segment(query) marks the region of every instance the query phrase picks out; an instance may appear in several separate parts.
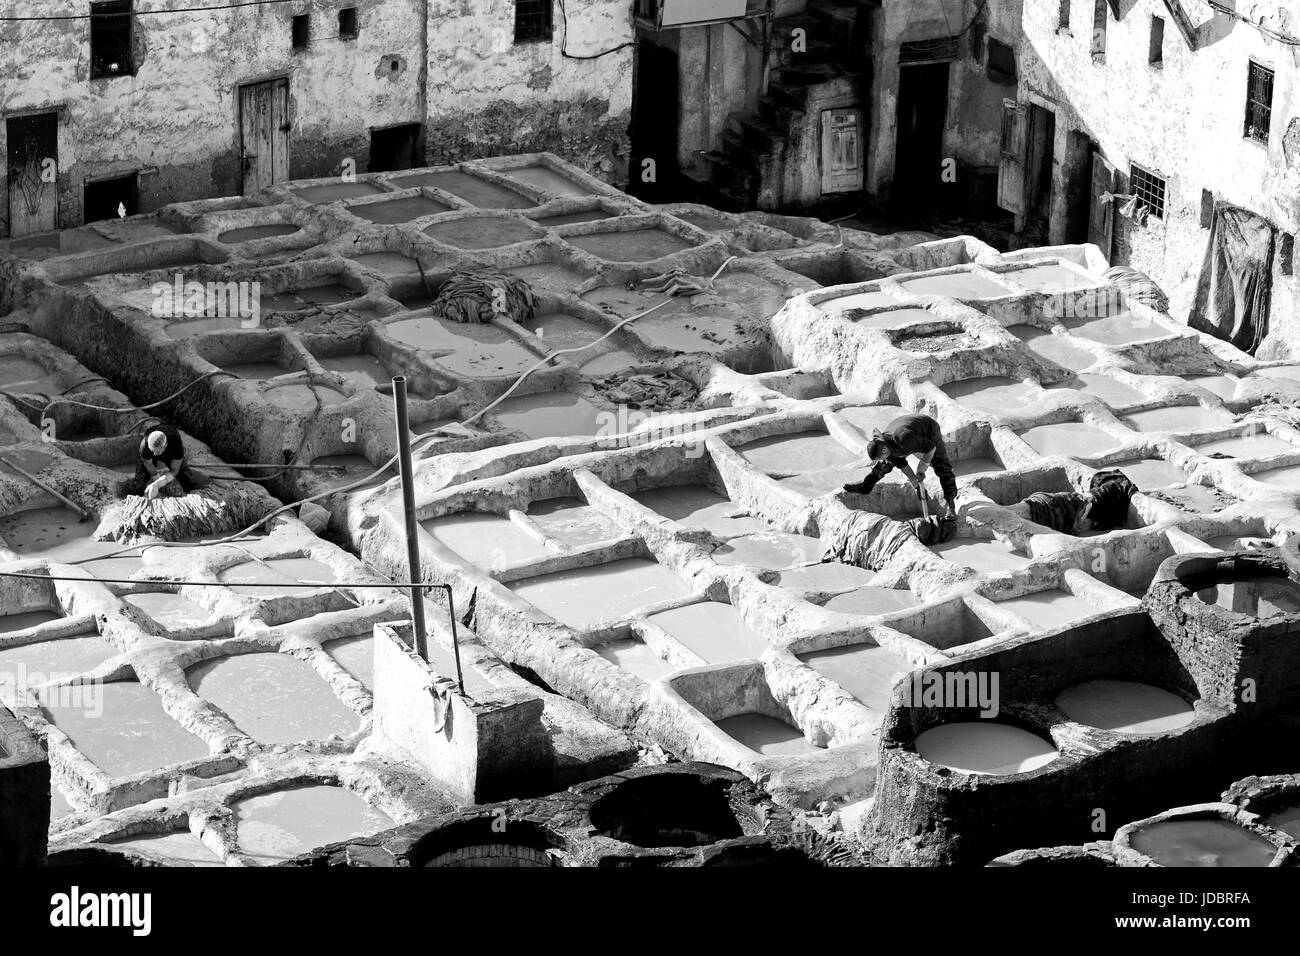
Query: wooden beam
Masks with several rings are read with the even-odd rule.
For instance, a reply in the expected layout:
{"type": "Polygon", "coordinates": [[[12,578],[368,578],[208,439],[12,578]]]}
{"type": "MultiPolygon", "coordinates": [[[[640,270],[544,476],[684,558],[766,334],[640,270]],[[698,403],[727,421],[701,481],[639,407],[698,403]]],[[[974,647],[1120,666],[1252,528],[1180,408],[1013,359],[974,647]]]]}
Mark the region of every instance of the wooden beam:
{"type": "Polygon", "coordinates": [[[1183,38],[1191,51],[1195,52],[1198,48],[1198,43],[1196,30],[1182,4],[1181,0],[1163,0],[1165,6],[1183,38]]]}

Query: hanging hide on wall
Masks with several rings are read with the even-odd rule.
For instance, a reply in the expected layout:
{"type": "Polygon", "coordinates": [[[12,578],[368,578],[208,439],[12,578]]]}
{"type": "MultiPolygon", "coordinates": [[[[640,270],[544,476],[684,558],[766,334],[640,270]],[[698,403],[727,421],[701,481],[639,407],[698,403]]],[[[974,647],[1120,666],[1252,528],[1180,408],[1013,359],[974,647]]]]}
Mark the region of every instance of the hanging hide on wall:
{"type": "Polygon", "coordinates": [[[1221,203],[1216,204],[1209,242],[1188,323],[1190,327],[1226,341],[1253,355],[1268,333],[1273,258],[1276,242],[1276,230],[1268,221],[1244,209],[1221,203]]]}

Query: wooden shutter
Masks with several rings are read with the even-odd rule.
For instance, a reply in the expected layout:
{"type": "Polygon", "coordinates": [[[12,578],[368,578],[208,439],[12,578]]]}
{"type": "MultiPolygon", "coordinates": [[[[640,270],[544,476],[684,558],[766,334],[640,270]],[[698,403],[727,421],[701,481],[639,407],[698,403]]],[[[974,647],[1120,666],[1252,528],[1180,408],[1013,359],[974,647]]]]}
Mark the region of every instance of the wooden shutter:
{"type": "Polygon", "coordinates": [[[998,187],[998,206],[1017,215],[1025,215],[1025,171],[1027,140],[1027,106],[1008,99],[1003,101],[1000,160],[998,187]]]}
{"type": "Polygon", "coordinates": [[[1098,152],[1093,154],[1092,165],[1091,202],[1088,235],[1088,242],[1096,244],[1109,262],[1112,254],[1115,207],[1114,201],[1104,203],[1100,201],[1103,193],[1114,193],[1116,176],[1114,166],[1106,160],[1098,152]]]}

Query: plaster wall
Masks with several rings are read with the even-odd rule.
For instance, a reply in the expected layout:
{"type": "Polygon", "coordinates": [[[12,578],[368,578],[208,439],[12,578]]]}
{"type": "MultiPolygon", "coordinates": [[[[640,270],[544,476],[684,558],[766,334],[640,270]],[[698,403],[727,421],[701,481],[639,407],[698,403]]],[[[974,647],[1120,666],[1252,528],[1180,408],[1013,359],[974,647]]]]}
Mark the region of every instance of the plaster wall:
{"type": "MultiPolygon", "coordinates": [[[[1065,230],[1066,184],[1061,165],[1070,131],[1082,131],[1098,144],[1103,155],[1126,175],[1134,162],[1167,179],[1167,210],[1163,220],[1149,219],[1142,227],[1118,216],[1113,260],[1149,273],[1170,297],[1172,316],[1186,322],[1211,232],[1201,225],[1203,191],[1269,219],[1282,233],[1300,230],[1300,48],[1289,48],[1199,3],[1183,3],[1193,22],[1198,49],[1190,49],[1163,0],[1131,0],[1122,4],[1123,20],[1108,17],[1105,63],[1092,62],[1093,5],[1074,2],[1069,31],[1057,30],[1057,3],[1025,4],[1020,57],[1022,97],[1057,113],[1051,242],[1061,241],[1065,230]],[[1248,65],[1252,59],[1276,71],[1271,132],[1267,145],[1244,136],[1248,65]],[[1152,16],[1166,19],[1162,65],[1148,62],[1152,16]]],[[[1270,333],[1257,358],[1292,358],[1300,327],[1300,279],[1282,274],[1275,257],[1270,333]]],[[[1294,34],[1300,33],[1300,13],[1286,13],[1281,2],[1239,4],[1239,12],[1294,34]]]]}
{"type": "Polygon", "coordinates": [[[979,8],[978,0],[917,0],[904,4],[887,4],[872,15],[872,89],[876,91],[870,102],[869,144],[865,182],[866,191],[879,198],[888,198],[894,177],[898,130],[897,112],[901,67],[899,56],[901,43],[935,39],[962,34],[956,59],[950,63],[948,110],[945,124],[944,155],[967,167],[990,167],[998,162],[1002,100],[1016,97],[1016,87],[990,81],[985,67],[987,36],[1013,46],[1019,36],[1020,0],[986,4],[983,13],[985,40],[976,59],[972,50],[972,36],[979,28],[967,29],[979,8]]]}

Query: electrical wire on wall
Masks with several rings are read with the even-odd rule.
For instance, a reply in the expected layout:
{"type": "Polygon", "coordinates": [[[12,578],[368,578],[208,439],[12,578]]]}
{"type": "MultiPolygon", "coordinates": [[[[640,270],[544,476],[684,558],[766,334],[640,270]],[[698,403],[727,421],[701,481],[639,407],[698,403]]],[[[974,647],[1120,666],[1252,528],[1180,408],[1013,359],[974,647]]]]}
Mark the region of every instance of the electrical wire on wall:
{"type": "Polygon", "coordinates": [[[586,55],[572,54],[567,51],[567,44],[569,24],[567,16],[567,11],[564,0],[558,0],[562,18],[563,28],[563,35],[561,43],[561,54],[564,58],[579,60],[593,60],[598,59],[634,45],[634,41],[627,41],[612,48],[599,53],[586,55]]]}
{"type": "Polygon", "coordinates": [[[1298,38],[1266,26],[1261,22],[1253,21],[1234,9],[1217,0],[1200,0],[1219,14],[1230,17],[1248,25],[1270,38],[1286,45],[1300,47],[1300,38],[1298,38]]]}

